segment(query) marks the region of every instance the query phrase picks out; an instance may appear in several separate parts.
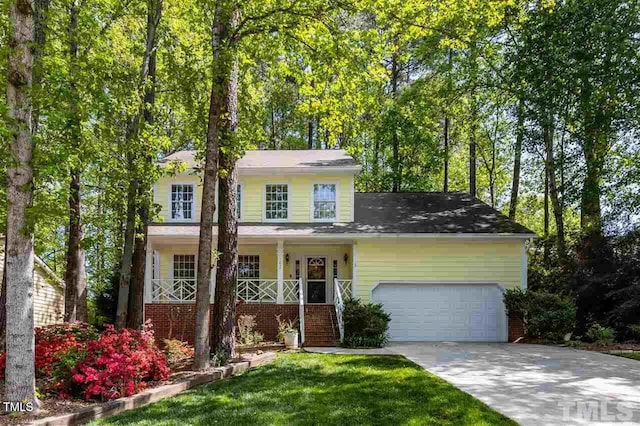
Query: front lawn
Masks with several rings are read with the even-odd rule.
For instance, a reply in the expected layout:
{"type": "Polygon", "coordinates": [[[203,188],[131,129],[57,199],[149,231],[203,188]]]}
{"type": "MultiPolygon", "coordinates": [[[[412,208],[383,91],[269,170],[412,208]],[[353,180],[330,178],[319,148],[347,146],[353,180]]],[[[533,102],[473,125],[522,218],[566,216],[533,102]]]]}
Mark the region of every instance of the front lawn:
{"type": "Polygon", "coordinates": [[[248,372],[240,376],[197,388],[175,397],[109,418],[101,420],[98,424],[138,425],[233,424],[417,424],[516,425],[512,421],[492,410],[482,403],[402,357],[396,356],[334,355],[299,353],[295,354],[280,354],[275,362],[248,372]]]}

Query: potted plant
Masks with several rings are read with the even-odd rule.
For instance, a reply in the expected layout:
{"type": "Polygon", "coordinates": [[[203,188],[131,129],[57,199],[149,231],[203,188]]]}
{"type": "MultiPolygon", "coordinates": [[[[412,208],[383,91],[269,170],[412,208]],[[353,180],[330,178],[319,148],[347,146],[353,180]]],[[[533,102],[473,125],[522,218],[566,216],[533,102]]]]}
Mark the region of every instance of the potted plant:
{"type": "Polygon", "coordinates": [[[298,320],[281,320],[280,315],[275,315],[278,322],[278,338],[280,342],[284,342],[286,349],[297,349],[299,345],[298,320]]]}

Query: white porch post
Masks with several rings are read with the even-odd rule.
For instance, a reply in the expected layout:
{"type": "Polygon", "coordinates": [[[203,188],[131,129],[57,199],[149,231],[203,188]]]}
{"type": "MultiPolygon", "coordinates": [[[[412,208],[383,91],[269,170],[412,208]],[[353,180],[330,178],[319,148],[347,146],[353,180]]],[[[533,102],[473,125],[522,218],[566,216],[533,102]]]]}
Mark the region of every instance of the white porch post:
{"type": "Polygon", "coordinates": [[[358,260],[357,249],[357,243],[353,241],[352,248],[352,272],[351,293],[351,297],[354,298],[356,297],[356,292],[357,270],[357,264],[358,260]]]}
{"type": "Polygon", "coordinates": [[[153,261],[155,253],[152,249],[151,241],[147,239],[146,252],[145,260],[144,291],[144,303],[152,303],[152,290],[153,266],[153,261]]]}
{"type": "Polygon", "coordinates": [[[284,304],[284,240],[278,240],[277,243],[277,297],[276,304],[284,304]]]}

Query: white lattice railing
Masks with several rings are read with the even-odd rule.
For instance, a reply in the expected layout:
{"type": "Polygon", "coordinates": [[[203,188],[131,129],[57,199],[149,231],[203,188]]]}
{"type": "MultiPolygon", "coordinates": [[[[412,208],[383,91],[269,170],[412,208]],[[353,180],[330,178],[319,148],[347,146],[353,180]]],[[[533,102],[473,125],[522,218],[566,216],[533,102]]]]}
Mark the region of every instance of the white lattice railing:
{"type": "Polygon", "coordinates": [[[299,280],[283,280],[283,299],[284,303],[298,303],[299,299],[299,280]]]}
{"type": "MultiPolygon", "coordinates": [[[[334,279],[334,283],[335,299],[334,301],[339,332],[340,340],[343,341],[344,337],[344,320],[343,322],[344,305],[342,291],[341,281],[348,281],[346,280],[342,280],[334,279]]],[[[351,289],[350,280],[349,280],[349,290],[351,289]]]]}
{"type": "Polygon", "coordinates": [[[341,280],[337,278],[337,284],[340,290],[341,296],[342,294],[343,299],[350,298],[352,297],[352,280],[350,279],[346,280],[346,279],[341,280]]]}
{"type": "Polygon", "coordinates": [[[153,302],[169,303],[182,302],[191,302],[195,301],[196,289],[196,279],[152,279],[152,298],[153,302]]]}
{"type": "MultiPolygon", "coordinates": [[[[156,303],[195,302],[197,280],[196,279],[152,279],[152,301],[156,303]]],[[[278,297],[278,282],[274,279],[238,279],[237,284],[237,300],[249,303],[277,303],[278,297]]],[[[300,295],[300,280],[283,280],[283,299],[284,303],[299,303],[300,295]]]]}
{"type": "Polygon", "coordinates": [[[259,279],[238,279],[237,284],[237,298],[239,301],[243,301],[247,303],[276,303],[277,299],[277,280],[259,279]]]}

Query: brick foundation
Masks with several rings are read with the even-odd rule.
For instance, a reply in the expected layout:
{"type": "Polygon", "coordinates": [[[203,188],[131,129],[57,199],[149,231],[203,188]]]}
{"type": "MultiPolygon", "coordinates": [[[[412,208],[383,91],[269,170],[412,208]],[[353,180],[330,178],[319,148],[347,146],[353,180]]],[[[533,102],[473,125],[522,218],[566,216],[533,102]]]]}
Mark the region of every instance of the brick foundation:
{"type": "MultiPolygon", "coordinates": [[[[175,338],[193,344],[195,336],[195,304],[178,303],[174,304],[145,304],[145,320],[151,320],[153,324],[156,340],[160,344],[164,339],[175,338]]],[[[298,319],[299,306],[295,304],[238,304],[237,309],[237,315],[255,315],[257,324],[256,331],[262,333],[266,341],[276,341],[278,325],[275,316],[280,313],[282,320],[294,320],[298,319]]],[[[211,316],[213,313],[214,305],[211,305],[211,316]]]]}
{"type": "Polygon", "coordinates": [[[519,317],[515,315],[508,315],[508,341],[513,342],[519,338],[525,336],[525,328],[523,320],[519,317]]]}

